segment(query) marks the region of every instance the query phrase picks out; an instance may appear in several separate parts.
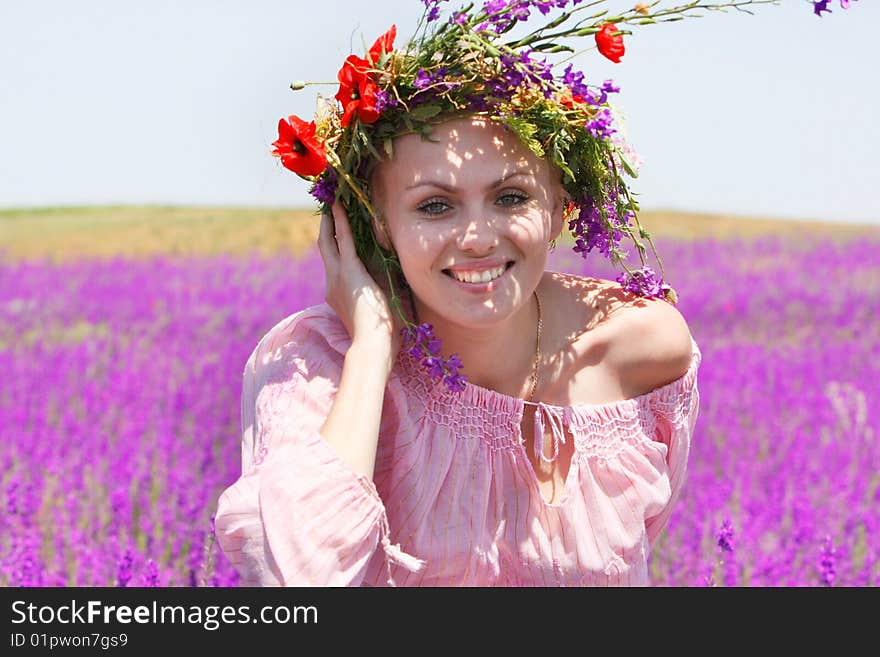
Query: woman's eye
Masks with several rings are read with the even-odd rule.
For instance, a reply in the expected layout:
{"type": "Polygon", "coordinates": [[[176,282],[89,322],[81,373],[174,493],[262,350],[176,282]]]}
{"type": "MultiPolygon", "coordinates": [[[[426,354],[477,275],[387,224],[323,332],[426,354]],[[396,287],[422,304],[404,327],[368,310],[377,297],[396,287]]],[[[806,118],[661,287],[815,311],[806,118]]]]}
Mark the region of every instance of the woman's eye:
{"type": "Polygon", "coordinates": [[[521,192],[514,192],[506,192],[500,196],[496,202],[499,205],[507,207],[517,206],[528,200],[528,195],[521,192]]]}
{"type": "Polygon", "coordinates": [[[429,215],[438,215],[443,213],[450,207],[446,202],[439,200],[431,200],[419,206],[418,205],[418,210],[429,215]]]}

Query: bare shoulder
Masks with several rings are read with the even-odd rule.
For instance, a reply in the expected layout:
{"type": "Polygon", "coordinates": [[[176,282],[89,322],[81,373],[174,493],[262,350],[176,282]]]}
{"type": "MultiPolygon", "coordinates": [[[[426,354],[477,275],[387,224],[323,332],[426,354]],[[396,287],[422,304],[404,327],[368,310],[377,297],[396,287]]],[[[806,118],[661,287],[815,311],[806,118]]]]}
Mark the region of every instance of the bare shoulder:
{"type": "Polygon", "coordinates": [[[541,284],[542,305],[546,297],[548,333],[545,347],[553,356],[548,377],[556,382],[546,393],[558,403],[600,403],[639,396],[680,378],[686,373],[691,363],[692,349],[690,330],[684,318],[676,308],[664,300],[644,298],[625,290],[617,281],[552,272],[548,272],[541,284]]]}
{"type": "Polygon", "coordinates": [[[581,276],[567,273],[547,272],[540,291],[548,297],[551,314],[556,309],[558,324],[566,327],[571,338],[576,334],[601,327],[619,310],[628,302],[626,292],[618,283],[599,278],[581,276]]]}
{"type": "Polygon", "coordinates": [[[547,295],[551,308],[559,308],[566,319],[562,324],[585,331],[593,329],[607,331],[616,325],[618,318],[631,314],[624,311],[645,307],[644,299],[626,290],[615,281],[566,273],[547,272],[541,288],[541,293],[547,295]]]}
{"type": "Polygon", "coordinates": [[[642,298],[618,286],[619,291],[614,293],[625,300],[617,309],[610,321],[608,359],[619,374],[622,386],[628,390],[628,396],[638,396],[677,380],[686,374],[692,362],[693,353],[692,338],[687,321],[676,307],[665,300],[642,298]]]}

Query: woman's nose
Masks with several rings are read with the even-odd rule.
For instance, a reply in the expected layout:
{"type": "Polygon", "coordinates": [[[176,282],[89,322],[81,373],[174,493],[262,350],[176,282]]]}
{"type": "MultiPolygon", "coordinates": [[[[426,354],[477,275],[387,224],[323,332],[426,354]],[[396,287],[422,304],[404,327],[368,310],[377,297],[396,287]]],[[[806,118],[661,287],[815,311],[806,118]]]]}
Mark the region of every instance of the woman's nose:
{"type": "Polygon", "coordinates": [[[497,247],[499,240],[493,219],[477,216],[464,219],[460,228],[457,240],[459,250],[482,254],[490,252],[497,247]]]}

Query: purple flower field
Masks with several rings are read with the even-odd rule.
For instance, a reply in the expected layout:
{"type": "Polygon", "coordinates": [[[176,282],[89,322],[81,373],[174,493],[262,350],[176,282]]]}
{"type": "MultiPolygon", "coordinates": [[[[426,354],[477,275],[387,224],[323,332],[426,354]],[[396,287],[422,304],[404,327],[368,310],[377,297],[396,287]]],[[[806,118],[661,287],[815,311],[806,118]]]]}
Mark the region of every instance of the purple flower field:
{"type": "MultiPolygon", "coordinates": [[[[47,262],[0,263],[0,473],[0,586],[234,586],[238,577],[211,541],[212,516],[219,493],[239,475],[240,372],[258,338],[285,315],[323,300],[323,271],[317,254],[303,259],[258,257],[248,261],[228,256],[95,261],[58,265],[47,262]]],[[[653,580],[657,586],[872,586],[880,584],[880,407],[880,330],[879,237],[843,243],[805,239],[795,245],[778,239],[678,242],[657,240],[668,280],[680,295],[679,307],[703,353],[700,380],[701,405],[685,490],[652,559],[653,580]]],[[[596,258],[584,260],[560,247],[549,267],[612,278],[616,274],[596,258]]]]}

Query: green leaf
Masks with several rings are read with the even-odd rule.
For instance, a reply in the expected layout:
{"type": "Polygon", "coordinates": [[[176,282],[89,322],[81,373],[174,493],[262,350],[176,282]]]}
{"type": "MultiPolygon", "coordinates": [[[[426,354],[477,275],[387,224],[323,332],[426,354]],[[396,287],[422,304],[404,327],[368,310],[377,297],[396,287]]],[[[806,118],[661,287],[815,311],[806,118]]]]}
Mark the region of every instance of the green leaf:
{"type": "Polygon", "coordinates": [[[506,116],[501,119],[537,157],[544,157],[545,152],[542,146],[534,136],[537,132],[537,127],[529,121],[519,116],[506,116]]]}
{"type": "Polygon", "coordinates": [[[560,44],[556,44],[549,42],[543,43],[537,45],[532,48],[534,51],[538,51],[551,53],[566,52],[574,52],[573,48],[569,46],[560,44]]]}
{"type": "Polygon", "coordinates": [[[390,159],[393,155],[393,141],[391,137],[386,137],[384,140],[384,148],[385,152],[390,159]]]}
{"type": "Polygon", "coordinates": [[[418,130],[421,140],[434,143],[440,143],[440,140],[433,136],[433,131],[430,125],[425,124],[418,130]]]}
{"type": "Polygon", "coordinates": [[[426,104],[415,108],[409,112],[411,118],[418,121],[424,121],[433,117],[440,113],[442,110],[442,106],[431,104],[426,104]]]}
{"type": "Polygon", "coordinates": [[[627,174],[634,178],[638,178],[638,172],[633,164],[630,162],[625,153],[620,152],[618,153],[621,162],[627,174]]]}
{"type": "Polygon", "coordinates": [[[371,141],[368,140],[364,142],[367,148],[374,159],[378,160],[382,159],[380,154],[371,141]]]}
{"type": "Polygon", "coordinates": [[[564,174],[564,179],[572,182],[575,180],[575,176],[559,149],[554,148],[553,160],[555,163],[564,174]]]}

